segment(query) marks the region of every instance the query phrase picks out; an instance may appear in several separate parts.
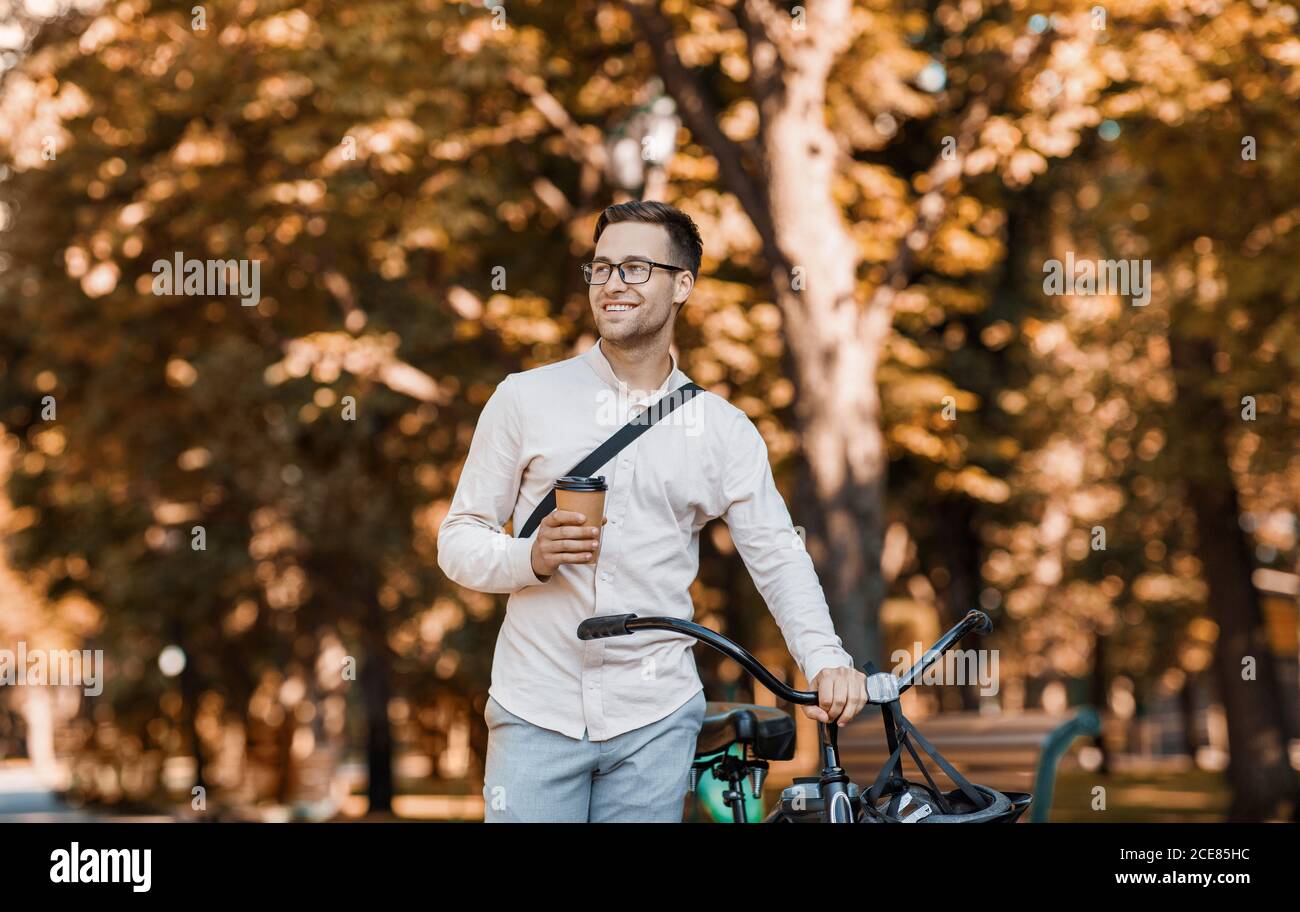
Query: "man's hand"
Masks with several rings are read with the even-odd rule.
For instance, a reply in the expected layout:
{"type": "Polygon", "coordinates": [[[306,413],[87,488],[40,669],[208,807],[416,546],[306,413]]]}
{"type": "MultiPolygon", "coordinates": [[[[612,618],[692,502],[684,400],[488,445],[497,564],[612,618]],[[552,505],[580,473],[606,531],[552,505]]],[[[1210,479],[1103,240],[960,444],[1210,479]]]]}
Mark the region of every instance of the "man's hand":
{"type": "MultiPolygon", "coordinates": [[[[566,563],[593,563],[599,552],[599,527],[583,524],[587,521],[582,513],[556,510],[542,520],[532,546],[531,555],[532,569],[540,580],[551,576],[560,565],[566,563]]],[[[602,518],[601,525],[607,522],[607,518],[602,518]]]]}
{"type": "Polygon", "coordinates": [[[838,721],[840,727],[848,723],[867,703],[866,674],[850,667],[829,667],[822,670],[810,684],[818,694],[819,702],[817,706],[803,706],[803,712],[809,717],[820,722],[838,721]]]}

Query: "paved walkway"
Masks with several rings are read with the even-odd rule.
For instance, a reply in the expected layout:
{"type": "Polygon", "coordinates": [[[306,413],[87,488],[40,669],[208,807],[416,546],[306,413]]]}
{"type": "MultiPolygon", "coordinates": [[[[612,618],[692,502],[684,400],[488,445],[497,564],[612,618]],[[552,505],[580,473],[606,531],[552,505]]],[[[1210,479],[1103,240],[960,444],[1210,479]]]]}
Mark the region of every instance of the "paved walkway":
{"type": "Polygon", "coordinates": [[[104,818],[66,805],[49,786],[42,782],[31,765],[22,761],[0,761],[0,822],[87,822],[104,818]]]}

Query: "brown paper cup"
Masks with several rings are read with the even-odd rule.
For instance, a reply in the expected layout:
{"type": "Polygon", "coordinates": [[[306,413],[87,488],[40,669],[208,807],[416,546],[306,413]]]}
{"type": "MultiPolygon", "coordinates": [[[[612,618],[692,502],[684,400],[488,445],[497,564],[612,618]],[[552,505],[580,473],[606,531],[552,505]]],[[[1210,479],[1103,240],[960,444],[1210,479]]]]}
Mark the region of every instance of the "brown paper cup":
{"type": "MultiPolygon", "coordinates": [[[[574,491],[555,488],[557,510],[572,511],[583,514],[586,518],[584,525],[597,527],[598,531],[597,543],[603,539],[602,521],[604,514],[606,491],[574,491]]],[[[599,558],[600,551],[597,547],[594,560],[582,566],[595,566],[599,558]]]]}

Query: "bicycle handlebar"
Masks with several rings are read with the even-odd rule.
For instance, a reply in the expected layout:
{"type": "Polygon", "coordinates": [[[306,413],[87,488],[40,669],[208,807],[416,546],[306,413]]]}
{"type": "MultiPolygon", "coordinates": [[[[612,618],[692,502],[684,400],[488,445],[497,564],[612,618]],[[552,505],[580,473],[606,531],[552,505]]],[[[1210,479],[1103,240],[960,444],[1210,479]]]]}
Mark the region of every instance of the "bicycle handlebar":
{"type": "Polygon", "coordinates": [[[991,633],[993,627],[992,622],[988,615],[981,611],[971,609],[962,620],[943,635],[899,680],[899,694],[911,687],[925,670],[955,643],[968,633],[973,632],[981,636],[991,633]]]}
{"type": "MultiPolygon", "coordinates": [[[[639,630],[658,629],[685,634],[711,646],[738,663],[779,698],[798,705],[815,705],[819,702],[818,693],[811,691],[798,691],[788,687],[751,654],[737,643],[714,631],[689,621],[666,617],[638,617],[635,613],[594,617],[582,621],[577,629],[578,639],[583,640],[629,635],[639,630]]],[[[913,686],[923,672],[958,640],[971,631],[983,636],[992,631],[992,620],[982,611],[970,610],[962,620],[943,635],[898,681],[898,695],[913,686]]]]}
{"type": "Polygon", "coordinates": [[[741,665],[765,686],[780,698],[796,704],[815,705],[818,701],[817,693],[794,690],[783,683],[743,647],[718,633],[693,622],[667,617],[639,617],[633,613],[589,618],[580,623],[576,634],[582,640],[628,635],[640,630],[659,629],[686,634],[713,647],[741,665]]]}

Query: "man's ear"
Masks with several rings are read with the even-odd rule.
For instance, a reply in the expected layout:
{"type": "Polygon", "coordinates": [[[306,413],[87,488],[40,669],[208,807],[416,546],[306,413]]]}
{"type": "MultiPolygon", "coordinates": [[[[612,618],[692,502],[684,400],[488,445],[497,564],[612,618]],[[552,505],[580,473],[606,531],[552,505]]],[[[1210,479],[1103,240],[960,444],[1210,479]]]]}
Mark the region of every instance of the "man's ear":
{"type": "Polygon", "coordinates": [[[693,290],[694,284],[694,278],[689,271],[683,271],[679,276],[674,292],[674,301],[679,304],[684,304],[693,290]]]}

